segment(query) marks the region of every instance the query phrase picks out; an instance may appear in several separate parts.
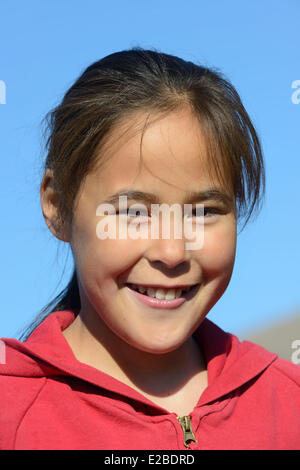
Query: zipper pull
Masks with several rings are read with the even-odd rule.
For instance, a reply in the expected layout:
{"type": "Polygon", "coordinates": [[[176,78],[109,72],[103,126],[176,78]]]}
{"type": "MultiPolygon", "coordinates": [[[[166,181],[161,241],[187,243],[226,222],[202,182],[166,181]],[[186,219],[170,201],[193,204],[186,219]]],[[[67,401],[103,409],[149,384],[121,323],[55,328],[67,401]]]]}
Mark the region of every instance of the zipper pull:
{"type": "Polygon", "coordinates": [[[184,443],[185,447],[189,449],[190,447],[188,443],[188,441],[193,441],[197,443],[198,442],[193,432],[191,424],[191,420],[190,416],[185,416],[181,417],[177,416],[177,418],[182,428],[184,435],[184,443]]]}

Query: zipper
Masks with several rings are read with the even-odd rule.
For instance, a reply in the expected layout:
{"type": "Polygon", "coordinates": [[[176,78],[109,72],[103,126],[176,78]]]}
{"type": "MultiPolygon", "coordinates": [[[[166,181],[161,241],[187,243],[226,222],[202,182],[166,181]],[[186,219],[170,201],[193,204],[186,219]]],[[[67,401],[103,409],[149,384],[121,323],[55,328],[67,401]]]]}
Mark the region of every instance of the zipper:
{"type": "Polygon", "coordinates": [[[189,442],[193,440],[196,444],[198,442],[193,432],[193,430],[191,424],[191,417],[189,416],[185,416],[181,417],[177,416],[177,419],[179,422],[183,431],[184,437],[184,444],[186,448],[190,449],[189,442]]]}

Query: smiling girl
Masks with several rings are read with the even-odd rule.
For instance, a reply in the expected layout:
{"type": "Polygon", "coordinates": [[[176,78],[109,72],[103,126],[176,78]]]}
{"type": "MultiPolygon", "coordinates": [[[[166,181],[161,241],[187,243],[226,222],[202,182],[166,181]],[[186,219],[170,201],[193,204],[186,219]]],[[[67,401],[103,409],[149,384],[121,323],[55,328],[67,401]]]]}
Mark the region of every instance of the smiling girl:
{"type": "Polygon", "coordinates": [[[264,192],[264,166],[259,139],[235,89],[220,73],[163,53],[138,48],[112,54],[89,66],[67,92],[60,105],[49,114],[48,152],[40,190],[42,211],[48,228],[56,238],[69,244],[74,258],[74,272],[66,289],[46,307],[24,336],[25,341],[6,339],[6,364],[0,365],[1,407],[0,447],[5,449],[293,449],[300,445],[300,368],[252,343],[240,341],[233,335],[223,331],[205,317],[224,293],[230,281],[235,261],[238,222],[244,218],[246,224],[259,205],[264,192]],[[159,219],[159,237],[152,237],[151,227],[156,219],[153,204],[168,206],[189,204],[192,210],[181,222],[203,232],[203,244],[197,249],[188,249],[186,236],[174,236],[174,217],[170,218],[170,235],[163,238],[159,219]],[[99,221],[116,221],[117,236],[98,236],[99,221]],[[133,225],[147,237],[119,237],[120,231],[133,225]],[[120,196],[126,196],[129,212],[120,210],[120,196]],[[102,205],[110,205],[112,212],[104,215],[97,210],[102,205]],[[204,209],[201,217],[194,215],[199,204],[204,209]]]}

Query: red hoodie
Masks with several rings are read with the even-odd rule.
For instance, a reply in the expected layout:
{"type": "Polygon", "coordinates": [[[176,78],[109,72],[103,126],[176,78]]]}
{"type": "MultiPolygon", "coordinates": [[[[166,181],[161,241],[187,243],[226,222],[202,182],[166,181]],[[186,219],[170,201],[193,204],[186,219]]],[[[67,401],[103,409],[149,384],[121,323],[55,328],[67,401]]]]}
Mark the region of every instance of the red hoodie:
{"type": "Polygon", "coordinates": [[[6,363],[0,365],[0,449],[51,450],[59,449],[152,450],[185,450],[184,438],[194,437],[188,431],[190,426],[196,441],[187,441],[189,449],[300,449],[300,367],[248,341],[240,342],[236,336],[226,333],[206,318],[194,334],[201,345],[206,360],[208,373],[208,385],[190,416],[179,421],[177,416],[156,405],[137,391],[106,374],[77,360],[61,332],[75,319],[74,313],[69,311],[51,313],[35,330],[25,343],[14,339],[2,339],[6,344],[6,363]]]}

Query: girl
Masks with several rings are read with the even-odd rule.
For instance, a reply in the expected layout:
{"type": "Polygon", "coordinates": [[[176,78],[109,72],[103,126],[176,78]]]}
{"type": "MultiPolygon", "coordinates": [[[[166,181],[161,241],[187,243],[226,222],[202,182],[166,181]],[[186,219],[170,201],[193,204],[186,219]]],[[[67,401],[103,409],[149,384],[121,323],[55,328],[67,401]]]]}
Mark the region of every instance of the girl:
{"type": "Polygon", "coordinates": [[[239,342],[238,338],[223,331],[205,317],[228,287],[234,265],[238,222],[244,217],[246,223],[259,206],[264,190],[264,167],[259,139],[235,89],[217,72],[167,54],[136,48],[112,54],[89,66],[68,91],[59,106],[50,113],[48,151],[41,187],[41,205],[46,224],[55,237],[69,244],[74,258],[74,273],[66,289],[46,308],[24,336],[24,341],[6,338],[6,363],[1,365],[0,448],[7,449],[295,449],[300,447],[300,368],[249,342],[239,342]],[[187,227],[204,236],[203,244],[187,247],[187,231],[180,238],[174,235],[173,214],[169,219],[169,236],[162,236],[161,225],[166,219],[166,210],[174,205],[188,208],[177,225],[187,227]],[[152,228],[158,222],[158,237],[153,237],[152,228]],[[163,204],[162,217],[153,209],[163,204]]]}

